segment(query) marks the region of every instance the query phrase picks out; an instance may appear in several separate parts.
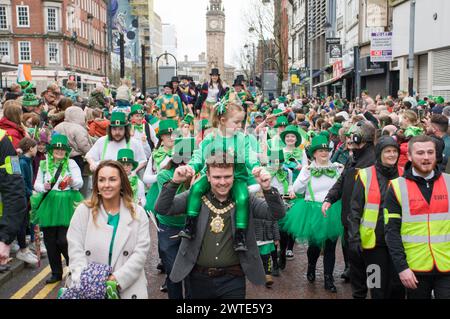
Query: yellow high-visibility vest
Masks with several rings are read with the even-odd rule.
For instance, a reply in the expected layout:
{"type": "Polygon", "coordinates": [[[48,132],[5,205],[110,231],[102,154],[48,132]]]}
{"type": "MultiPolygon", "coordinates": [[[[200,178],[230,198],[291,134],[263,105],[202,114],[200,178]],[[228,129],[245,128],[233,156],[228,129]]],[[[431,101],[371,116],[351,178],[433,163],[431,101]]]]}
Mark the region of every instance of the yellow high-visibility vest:
{"type": "Polygon", "coordinates": [[[434,183],[433,192],[430,205],[424,198],[419,188],[415,182],[404,178],[400,178],[390,181],[393,189],[399,203],[402,207],[402,215],[396,214],[388,214],[388,218],[401,218],[401,234],[409,268],[414,271],[423,272],[430,272],[435,267],[441,272],[450,272],[450,214],[449,210],[450,206],[450,200],[448,192],[448,187],[450,187],[450,175],[446,174],[442,174],[434,183]]]}

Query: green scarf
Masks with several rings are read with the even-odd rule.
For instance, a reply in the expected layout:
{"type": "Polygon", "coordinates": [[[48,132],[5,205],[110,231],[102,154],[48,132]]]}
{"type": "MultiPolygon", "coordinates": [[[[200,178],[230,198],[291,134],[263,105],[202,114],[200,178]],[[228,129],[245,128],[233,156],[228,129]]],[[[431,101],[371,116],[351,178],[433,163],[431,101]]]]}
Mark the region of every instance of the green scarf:
{"type": "Polygon", "coordinates": [[[320,176],[325,175],[331,178],[335,178],[338,174],[338,172],[336,169],[328,167],[314,167],[316,168],[311,168],[311,175],[317,178],[322,177],[320,176]]]}
{"type": "Polygon", "coordinates": [[[273,170],[272,169],[270,173],[272,178],[275,177],[279,182],[283,184],[284,195],[285,194],[287,194],[289,190],[288,173],[287,171],[282,168],[279,168],[279,169],[275,171],[273,170]]]}
{"type": "Polygon", "coordinates": [[[157,170],[158,173],[160,169],[160,165],[166,157],[172,157],[173,150],[166,151],[163,145],[161,147],[154,151],[153,154],[153,158],[155,162],[157,170]]]}

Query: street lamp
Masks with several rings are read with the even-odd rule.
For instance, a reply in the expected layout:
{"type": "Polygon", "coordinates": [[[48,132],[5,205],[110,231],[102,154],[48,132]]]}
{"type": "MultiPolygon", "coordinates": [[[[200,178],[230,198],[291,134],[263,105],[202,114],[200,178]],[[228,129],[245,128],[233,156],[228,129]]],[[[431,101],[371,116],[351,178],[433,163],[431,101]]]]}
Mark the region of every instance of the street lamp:
{"type": "Polygon", "coordinates": [[[169,53],[166,50],[166,52],[158,56],[156,60],[156,83],[159,93],[159,62],[160,58],[164,56],[166,59],[166,65],[168,65],[168,56],[171,56],[175,61],[175,76],[177,76],[178,64],[176,57],[173,54],[169,53]]]}

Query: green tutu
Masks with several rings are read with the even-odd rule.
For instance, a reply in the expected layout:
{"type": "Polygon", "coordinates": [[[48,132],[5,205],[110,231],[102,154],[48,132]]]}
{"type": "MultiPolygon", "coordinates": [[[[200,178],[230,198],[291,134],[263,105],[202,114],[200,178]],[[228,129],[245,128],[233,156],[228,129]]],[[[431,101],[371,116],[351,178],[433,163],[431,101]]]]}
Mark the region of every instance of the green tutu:
{"type": "Polygon", "coordinates": [[[59,191],[51,190],[42,203],[36,212],[36,208],[42,200],[44,193],[39,193],[35,194],[30,198],[31,208],[31,219],[34,224],[38,224],[42,227],[51,227],[62,226],[69,227],[71,219],[76,208],[84,199],[81,193],[77,190],[59,191]]]}
{"type": "Polygon", "coordinates": [[[293,205],[288,211],[285,217],[280,221],[279,225],[281,230],[286,232],[294,237],[297,241],[311,243],[321,246],[327,239],[336,240],[343,235],[343,227],[341,221],[341,202],[339,201],[333,204],[327,212],[327,218],[323,216],[321,211],[322,203],[320,202],[305,201],[304,199],[297,199],[293,205]]]}

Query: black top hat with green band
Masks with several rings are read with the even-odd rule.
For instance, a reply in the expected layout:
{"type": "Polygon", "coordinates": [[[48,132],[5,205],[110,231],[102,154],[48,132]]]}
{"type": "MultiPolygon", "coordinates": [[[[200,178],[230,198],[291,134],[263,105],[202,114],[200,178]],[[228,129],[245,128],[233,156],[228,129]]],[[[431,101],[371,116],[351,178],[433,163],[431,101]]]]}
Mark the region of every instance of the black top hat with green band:
{"type": "Polygon", "coordinates": [[[143,109],[142,105],[138,104],[136,104],[131,107],[131,111],[129,115],[130,117],[135,114],[143,114],[145,113],[143,109]]]}
{"type": "Polygon", "coordinates": [[[178,130],[178,123],[176,120],[168,119],[166,120],[164,120],[160,121],[159,126],[159,130],[157,134],[157,136],[158,138],[163,135],[168,134],[172,134],[177,128],[178,130]]]}
{"type": "Polygon", "coordinates": [[[298,147],[302,142],[302,138],[299,132],[297,127],[293,125],[289,125],[280,135],[281,138],[284,143],[286,144],[285,139],[287,134],[293,134],[296,136],[297,140],[295,146],[298,147]]]}
{"type": "Polygon", "coordinates": [[[274,127],[277,128],[281,126],[288,126],[289,124],[288,120],[286,116],[279,116],[277,119],[276,123],[274,127]]]}
{"type": "Polygon", "coordinates": [[[129,149],[122,149],[118,151],[117,161],[118,161],[124,164],[132,164],[133,166],[133,170],[137,168],[138,164],[138,162],[134,160],[134,154],[133,150],[129,149]]]}
{"type": "Polygon", "coordinates": [[[110,122],[110,126],[113,127],[123,127],[128,126],[129,123],[128,122],[126,119],[126,114],[122,112],[113,112],[111,116],[110,122]]]}
{"type": "Polygon", "coordinates": [[[71,149],[72,148],[70,148],[67,136],[61,134],[57,134],[52,137],[49,145],[47,145],[47,149],[48,151],[52,151],[55,149],[63,149],[70,153],[71,149]]]}
{"type": "Polygon", "coordinates": [[[332,149],[329,147],[328,140],[325,136],[321,135],[320,135],[313,137],[311,144],[309,148],[309,152],[311,156],[313,156],[314,152],[320,149],[325,149],[329,151],[332,149]]]}

